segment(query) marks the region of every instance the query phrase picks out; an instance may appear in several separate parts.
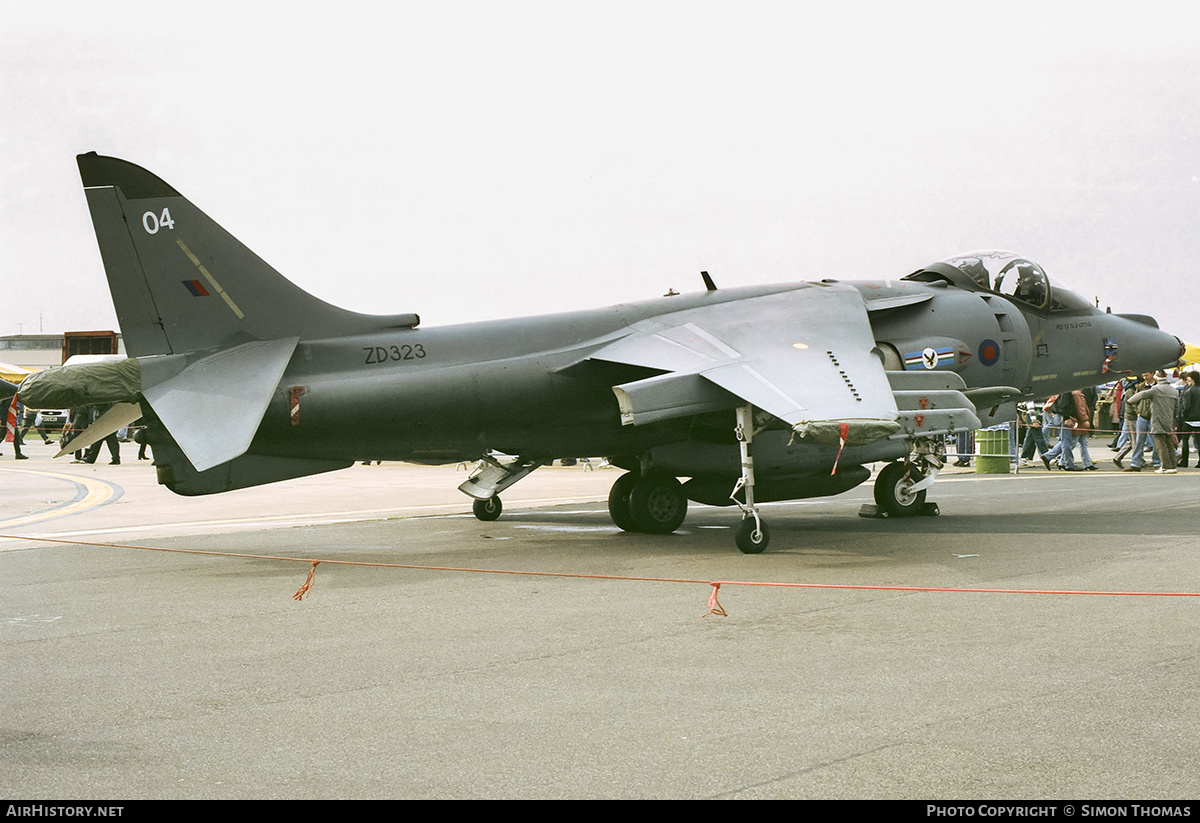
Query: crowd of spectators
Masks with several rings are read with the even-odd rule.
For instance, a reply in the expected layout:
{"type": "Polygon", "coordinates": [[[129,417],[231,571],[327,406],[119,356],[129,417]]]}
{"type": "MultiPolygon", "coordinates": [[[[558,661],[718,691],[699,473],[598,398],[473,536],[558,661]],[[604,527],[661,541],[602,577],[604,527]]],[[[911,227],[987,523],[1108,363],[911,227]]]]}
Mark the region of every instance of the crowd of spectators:
{"type": "Polygon", "coordinates": [[[1016,443],[1020,445],[1019,463],[1026,467],[1037,466],[1033,458],[1038,457],[1047,470],[1093,471],[1097,468],[1089,453],[1089,436],[1108,435],[1107,446],[1115,452],[1113,461],[1118,469],[1128,472],[1138,472],[1152,468],[1157,474],[1173,474],[1188,465],[1193,445],[1196,457],[1195,467],[1200,468],[1200,386],[1196,371],[1183,372],[1176,381],[1163,371],[1126,378],[1114,384],[1056,395],[1044,400],[1020,404],[1016,443]]]}

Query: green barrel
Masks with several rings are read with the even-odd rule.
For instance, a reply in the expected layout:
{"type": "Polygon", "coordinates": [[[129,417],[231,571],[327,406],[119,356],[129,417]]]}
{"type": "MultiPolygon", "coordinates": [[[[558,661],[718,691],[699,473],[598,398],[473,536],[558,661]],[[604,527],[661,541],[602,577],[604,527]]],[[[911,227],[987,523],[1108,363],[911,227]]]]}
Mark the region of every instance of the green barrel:
{"type": "Polygon", "coordinates": [[[975,435],[976,449],[975,465],[977,474],[1009,473],[1010,468],[1009,445],[1009,430],[1004,428],[977,430],[975,435]]]}

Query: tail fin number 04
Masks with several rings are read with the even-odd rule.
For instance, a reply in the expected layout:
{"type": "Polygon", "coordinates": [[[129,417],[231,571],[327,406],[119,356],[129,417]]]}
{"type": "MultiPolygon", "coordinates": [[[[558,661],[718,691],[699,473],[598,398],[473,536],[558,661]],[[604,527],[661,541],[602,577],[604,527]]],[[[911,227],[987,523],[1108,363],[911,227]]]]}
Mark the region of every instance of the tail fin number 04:
{"type": "Polygon", "coordinates": [[[143,225],[147,233],[152,235],[157,233],[161,227],[174,230],[174,222],[170,215],[168,208],[164,208],[160,216],[156,216],[154,212],[148,211],[144,213],[142,220],[143,225]]]}

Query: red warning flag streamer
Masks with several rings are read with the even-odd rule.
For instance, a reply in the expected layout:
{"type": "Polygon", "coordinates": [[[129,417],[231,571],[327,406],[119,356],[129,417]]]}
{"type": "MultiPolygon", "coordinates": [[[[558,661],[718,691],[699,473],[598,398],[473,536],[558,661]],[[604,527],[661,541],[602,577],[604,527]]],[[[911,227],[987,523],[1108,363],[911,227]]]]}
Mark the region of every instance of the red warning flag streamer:
{"type": "Polygon", "coordinates": [[[296,593],[292,596],[294,601],[303,601],[308,595],[315,580],[315,571],[320,561],[313,560],[307,578],[305,582],[296,593]]]}
{"type": "Polygon", "coordinates": [[[16,415],[17,407],[17,395],[14,395],[6,413],[5,430],[4,442],[14,442],[17,423],[16,415]]]}
{"type": "Polygon", "coordinates": [[[839,423],[839,447],[830,476],[835,476],[840,458],[848,437],[849,424],[846,422],[839,423]]]}
{"type": "Polygon", "coordinates": [[[726,611],[719,602],[718,595],[721,584],[720,582],[713,582],[709,584],[712,588],[709,600],[709,611],[703,617],[715,614],[719,616],[728,616],[726,611]]]}

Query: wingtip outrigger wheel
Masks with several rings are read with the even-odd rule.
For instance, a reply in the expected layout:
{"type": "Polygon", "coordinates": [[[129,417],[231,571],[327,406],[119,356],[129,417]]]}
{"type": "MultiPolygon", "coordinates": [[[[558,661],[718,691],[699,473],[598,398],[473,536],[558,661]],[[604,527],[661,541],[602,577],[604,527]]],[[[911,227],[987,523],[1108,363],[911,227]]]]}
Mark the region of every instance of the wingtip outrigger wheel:
{"type": "Polygon", "coordinates": [[[473,498],[473,513],[480,521],[493,521],[500,516],[503,508],[498,494],[541,466],[544,462],[519,457],[504,463],[488,454],[484,454],[475,469],[466,481],[459,486],[459,490],[473,498]]]}
{"type": "Polygon", "coordinates": [[[486,499],[477,499],[473,501],[473,513],[475,517],[481,521],[489,522],[498,519],[502,512],[503,508],[501,500],[497,495],[486,499]]]}

